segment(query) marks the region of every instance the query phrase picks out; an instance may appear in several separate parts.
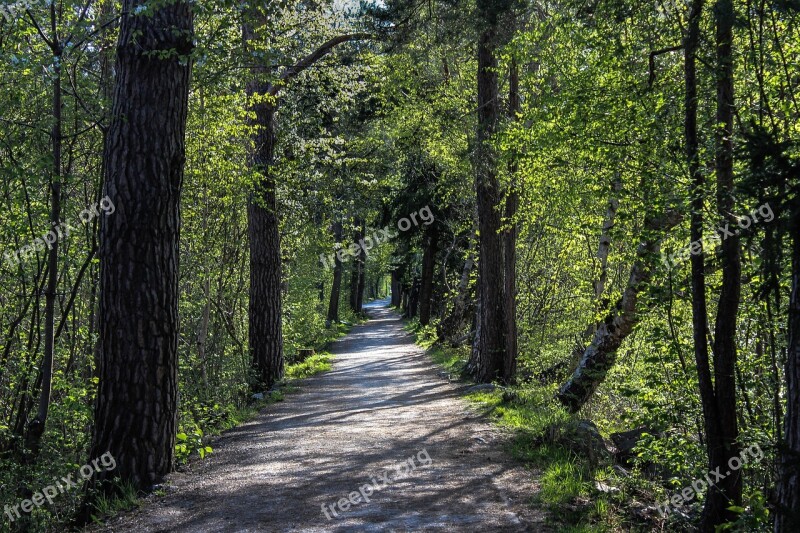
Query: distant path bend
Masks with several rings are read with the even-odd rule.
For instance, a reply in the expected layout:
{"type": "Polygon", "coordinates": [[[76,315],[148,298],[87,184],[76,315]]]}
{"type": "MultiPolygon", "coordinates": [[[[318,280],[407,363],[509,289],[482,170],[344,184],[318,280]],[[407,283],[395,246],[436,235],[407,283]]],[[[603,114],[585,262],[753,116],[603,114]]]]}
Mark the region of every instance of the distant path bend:
{"type": "Polygon", "coordinates": [[[527,505],[537,486],[531,474],[501,451],[504,435],[470,409],[459,396],[459,386],[449,383],[403,329],[401,319],[381,301],[366,306],[371,320],[334,345],[332,352],[336,354],[332,371],[303,381],[300,393],[289,395],[284,402],[270,406],[256,419],[230,431],[214,443],[214,453],[204,461],[194,462],[189,472],[172,474],[170,492],[164,497],[150,496],[143,508],[110,521],[108,525],[96,531],[181,532],[464,531],[547,531],[543,515],[527,505]],[[360,494],[346,511],[336,506],[336,518],[329,507],[361,488],[369,503],[360,494]],[[415,467],[396,468],[413,456],[415,467]],[[365,485],[380,487],[370,495],[365,485]],[[327,504],[329,520],[321,505],[327,504]]]}

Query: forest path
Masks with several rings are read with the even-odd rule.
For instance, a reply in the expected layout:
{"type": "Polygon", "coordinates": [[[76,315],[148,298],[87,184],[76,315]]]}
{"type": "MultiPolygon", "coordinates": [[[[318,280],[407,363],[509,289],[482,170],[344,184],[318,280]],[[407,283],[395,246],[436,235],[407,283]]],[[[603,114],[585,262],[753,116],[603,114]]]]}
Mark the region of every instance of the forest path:
{"type": "Polygon", "coordinates": [[[501,451],[505,434],[479,416],[460,397],[459,386],[449,383],[403,329],[401,319],[381,301],[365,306],[371,320],[332,346],[335,357],[332,371],[302,381],[299,393],[289,395],[284,402],[272,405],[252,421],[225,433],[213,444],[214,453],[204,461],[195,461],[187,472],[170,475],[171,487],[166,496],[151,496],[139,510],[114,519],[98,531],[255,532],[316,531],[547,531],[543,515],[526,504],[537,489],[532,474],[501,451]],[[361,489],[346,511],[336,503],[361,489]],[[321,508],[325,503],[330,520],[321,508]]]}

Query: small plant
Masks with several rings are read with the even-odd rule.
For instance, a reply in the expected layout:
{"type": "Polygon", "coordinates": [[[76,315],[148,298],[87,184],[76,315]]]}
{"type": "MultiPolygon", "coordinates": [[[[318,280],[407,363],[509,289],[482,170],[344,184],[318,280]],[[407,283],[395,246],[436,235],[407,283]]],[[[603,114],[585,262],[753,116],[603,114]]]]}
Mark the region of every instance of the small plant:
{"type": "Polygon", "coordinates": [[[92,515],[92,520],[96,523],[100,523],[103,518],[114,517],[118,512],[130,510],[140,505],[138,492],[131,482],[117,482],[116,490],[111,496],[104,494],[100,494],[94,499],[93,506],[96,513],[92,515]]]}
{"type": "Polygon", "coordinates": [[[203,432],[199,427],[195,427],[195,429],[189,433],[181,432],[177,434],[176,453],[176,459],[179,463],[183,463],[187,462],[189,457],[196,452],[203,460],[206,455],[212,453],[213,449],[209,446],[206,446],[203,441],[203,432]]]}

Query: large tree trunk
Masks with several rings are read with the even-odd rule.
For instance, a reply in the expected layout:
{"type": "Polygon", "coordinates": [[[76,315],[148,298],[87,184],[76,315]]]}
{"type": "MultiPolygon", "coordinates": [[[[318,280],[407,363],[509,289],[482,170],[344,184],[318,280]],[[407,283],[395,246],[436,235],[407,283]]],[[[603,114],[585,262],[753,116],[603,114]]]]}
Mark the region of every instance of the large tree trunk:
{"type": "Polygon", "coordinates": [[[645,219],[644,240],[638,247],[635,261],[630,273],[629,280],[622,296],[598,326],[591,344],[585,350],[578,367],[568,382],[562,386],[557,395],[560,402],[571,412],[577,412],[588,400],[603,381],[615,362],[618,348],[626,337],[630,334],[638,320],[636,306],[639,294],[652,279],[654,258],[658,251],[664,233],[677,225],[682,220],[678,213],[669,211],[657,219],[645,219]]]}
{"type": "Polygon", "coordinates": [[[426,238],[426,244],[423,256],[422,274],[420,294],[420,325],[426,326],[430,323],[433,292],[433,286],[435,271],[436,256],[438,245],[439,234],[435,224],[428,227],[426,238]]]}
{"type": "Polygon", "coordinates": [[[115,476],[139,489],[149,489],[172,469],[176,433],[177,401],[178,293],[179,208],[185,157],[185,135],[193,38],[193,18],[189,2],[179,2],[157,9],[148,16],[135,15],[145,0],[124,0],[117,53],[117,78],[111,122],[106,143],[106,194],[115,202],[115,214],[101,219],[101,284],[100,321],[101,357],[91,456],[96,458],[109,451],[117,463],[115,471],[99,473],[95,481],[115,476]],[[175,50],[165,59],[160,51],[175,50]]]}
{"type": "MultiPolygon", "coordinates": [[[[716,406],[716,424],[707,429],[719,430],[719,435],[708,434],[709,467],[712,472],[718,468],[724,472],[732,469],[731,474],[708,489],[701,525],[703,531],[712,532],[722,523],[735,520],[738,514],[727,509],[732,505],[740,506],[742,499],[742,483],[741,470],[729,468],[729,460],[740,455],[736,397],[736,367],[737,351],[736,340],[738,311],[740,302],[741,274],[740,241],[736,234],[722,241],[722,283],[716,316],[714,346],[714,387],[716,406]]],[[[717,198],[718,213],[722,224],[736,225],[737,221],[733,212],[734,204],[733,148],[732,143],[734,110],[732,37],[735,15],[732,0],[719,0],[715,7],[717,59],[717,125],[715,129],[717,198]]]]}
{"type": "MultiPolygon", "coordinates": [[[[331,323],[339,323],[339,303],[341,291],[341,286],[343,270],[342,262],[339,260],[338,255],[334,254],[334,260],[333,279],[327,316],[327,327],[330,327],[331,323]]],[[[335,242],[340,244],[343,237],[343,230],[341,221],[333,224],[333,230],[335,242]]]]}
{"type": "Polygon", "coordinates": [[[508,381],[512,377],[505,375],[506,339],[506,317],[502,238],[500,234],[501,220],[499,208],[502,199],[497,177],[497,157],[489,142],[496,129],[499,116],[497,62],[495,55],[497,44],[497,28],[493,23],[480,36],[478,50],[478,140],[475,158],[476,187],[479,227],[479,296],[481,301],[480,334],[472,352],[468,368],[478,382],[491,382],[498,379],[508,381]]]}
{"type": "Polygon", "coordinates": [[[391,273],[391,307],[400,307],[401,303],[402,293],[402,286],[399,274],[397,270],[393,270],[391,273]]]}
{"type": "MultiPolygon", "coordinates": [[[[276,107],[274,100],[283,86],[325,56],[336,46],[342,43],[367,37],[363,34],[352,34],[331,39],[316,50],[285,70],[281,75],[281,82],[272,86],[265,78],[269,75],[272,67],[267,65],[257,65],[252,69],[254,77],[247,87],[248,97],[257,96],[256,103],[251,105],[251,111],[255,114],[251,165],[259,177],[248,200],[248,220],[250,247],[249,347],[251,354],[251,364],[255,374],[254,390],[269,388],[284,377],[283,339],[282,332],[282,292],[281,251],[276,183],[272,168],[275,161],[275,119],[276,107]]],[[[250,26],[245,25],[243,32],[245,44],[258,38],[250,26]]],[[[253,21],[263,20],[264,16],[257,7],[252,7],[247,14],[253,21]]]]}
{"type": "Polygon", "coordinates": [[[800,209],[794,204],[791,216],[790,230],[793,236],[791,285],[792,289],[789,305],[787,357],[786,370],[786,406],[784,443],[781,451],[780,464],[780,476],[778,481],[777,504],[775,527],[775,533],[792,533],[800,531],[800,209]]]}
{"type": "MultiPolygon", "coordinates": [[[[284,377],[283,341],[282,330],[281,254],[275,178],[272,172],[275,144],[274,106],[262,101],[252,106],[255,113],[254,149],[251,155],[251,164],[260,176],[248,201],[248,218],[250,249],[249,343],[252,367],[254,371],[256,382],[252,384],[254,390],[265,390],[284,377]]],[[[248,96],[265,94],[269,88],[256,82],[248,86],[248,96]]]]}

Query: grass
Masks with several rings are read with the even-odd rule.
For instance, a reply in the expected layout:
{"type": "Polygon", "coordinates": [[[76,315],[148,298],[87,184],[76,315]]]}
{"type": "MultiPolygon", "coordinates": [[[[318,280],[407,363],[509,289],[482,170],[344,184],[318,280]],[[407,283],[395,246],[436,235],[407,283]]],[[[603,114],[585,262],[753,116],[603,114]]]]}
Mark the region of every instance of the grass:
{"type": "Polygon", "coordinates": [[[108,496],[104,494],[100,494],[94,499],[93,506],[96,513],[91,514],[93,523],[102,523],[102,519],[106,519],[115,516],[120,512],[129,511],[137,507],[141,504],[137,490],[129,483],[123,483],[118,485],[117,489],[118,491],[115,496],[108,496]]]}
{"type": "Polygon", "coordinates": [[[297,380],[305,378],[328,371],[332,368],[333,355],[324,352],[308,357],[305,361],[286,367],[286,378],[289,380],[297,380]]]}
{"type": "MultiPolygon", "coordinates": [[[[554,400],[555,386],[543,386],[536,384],[526,384],[520,387],[499,387],[493,391],[484,391],[465,394],[465,399],[475,406],[494,423],[509,430],[512,436],[507,445],[507,452],[537,472],[540,485],[540,491],[532,497],[531,503],[548,510],[550,523],[560,532],[584,533],[591,532],[651,531],[652,525],[632,520],[627,506],[634,495],[626,489],[628,480],[622,478],[610,465],[594,464],[551,438],[552,428],[564,427],[578,418],[569,414],[554,400]],[[620,492],[606,493],[595,489],[595,482],[601,482],[612,487],[620,488],[620,492]]],[[[460,376],[469,356],[469,347],[453,348],[435,344],[429,328],[420,328],[415,322],[408,322],[406,329],[416,334],[418,344],[426,348],[431,359],[452,375],[460,376]]]]}

